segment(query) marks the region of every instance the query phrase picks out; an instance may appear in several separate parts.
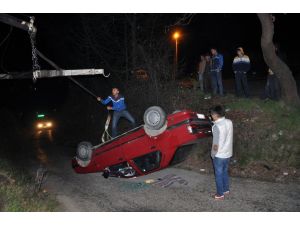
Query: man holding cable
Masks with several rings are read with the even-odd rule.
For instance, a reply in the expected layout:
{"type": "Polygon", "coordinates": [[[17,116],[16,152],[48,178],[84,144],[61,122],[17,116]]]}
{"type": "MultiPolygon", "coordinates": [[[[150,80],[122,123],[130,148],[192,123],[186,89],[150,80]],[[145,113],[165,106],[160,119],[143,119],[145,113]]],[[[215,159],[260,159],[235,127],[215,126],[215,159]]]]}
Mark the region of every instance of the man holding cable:
{"type": "Polygon", "coordinates": [[[101,97],[98,97],[97,100],[103,104],[106,105],[111,102],[112,102],[112,106],[107,106],[108,111],[109,110],[113,110],[114,111],[113,115],[112,126],[112,136],[113,138],[117,136],[118,135],[118,131],[117,126],[119,119],[122,117],[126,118],[132,125],[134,128],[136,125],[135,120],[132,116],[127,109],[125,102],[125,98],[119,93],[119,89],[117,88],[112,88],[112,95],[107,97],[105,100],[101,99],[101,97]]]}

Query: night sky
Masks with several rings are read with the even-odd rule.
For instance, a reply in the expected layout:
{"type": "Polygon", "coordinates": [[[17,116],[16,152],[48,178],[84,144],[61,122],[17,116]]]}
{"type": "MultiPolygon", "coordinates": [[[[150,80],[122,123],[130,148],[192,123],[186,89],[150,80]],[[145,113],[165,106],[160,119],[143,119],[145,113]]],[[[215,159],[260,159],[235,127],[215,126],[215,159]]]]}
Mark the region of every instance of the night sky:
{"type": "MultiPolygon", "coordinates": [[[[260,45],[261,27],[256,14],[196,14],[190,24],[175,28],[181,30],[183,36],[179,43],[179,58],[181,62],[184,62],[181,76],[195,71],[200,54],[208,52],[210,47],[216,46],[223,55],[225,60],[224,77],[228,78],[232,77],[231,64],[233,58],[237,47],[242,46],[252,62],[252,72],[256,72],[261,76],[266,76],[266,66],[263,60],[260,45]]],[[[76,44],[74,44],[74,37],[83,33],[84,27],[81,23],[81,18],[85,18],[85,14],[35,14],[36,20],[35,24],[38,30],[37,35],[37,46],[41,51],[60,66],[65,69],[95,67],[106,69],[106,72],[110,72],[107,66],[101,64],[101,60],[87,63],[85,56],[76,44]]],[[[0,47],[0,73],[19,72],[30,71],[32,66],[31,57],[31,48],[28,34],[25,32],[16,28],[11,29],[7,24],[0,24],[0,44],[10,31],[12,31],[7,39],[0,47]]],[[[43,96],[43,99],[48,99],[48,105],[63,104],[64,98],[67,92],[68,82],[64,79],[46,79],[42,81],[40,79],[37,84],[33,84],[31,80],[23,81],[1,81],[1,102],[11,102],[7,97],[7,93],[14,102],[18,101],[20,97],[36,95],[36,91],[39,91],[39,96],[43,96]]],[[[281,14],[276,17],[274,40],[280,44],[281,51],[286,55],[286,61],[294,73],[295,77],[299,77],[300,71],[300,64],[298,58],[300,49],[299,45],[300,35],[296,28],[299,20],[299,14],[281,14]]],[[[155,31],[158,36],[162,36],[171,37],[171,33],[174,28],[167,30],[163,28],[168,26],[180,16],[179,14],[164,14],[157,22],[158,25],[155,31]]],[[[150,14],[138,15],[137,25],[143,29],[145,21],[153,16],[150,14]]],[[[95,14],[96,17],[103,18],[104,23],[111,17],[116,18],[116,25],[118,18],[118,14],[95,14]]],[[[11,14],[14,16],[28,21],[28,14],[11,14]]],[[[41,69],[53,69],[44,63],[40,58],[41,69]]],[[[107,59],[109,64],[119,56],[115,56],[107,59]]],[[[33,104],[42,104],[37,97],[31,101],[37,101],[33,104]]],[[[173,48],[175,43],[170,39],[169,44],[173,48]]],[[[105,47],[109,48],[109,43],[100,43],[105,47]]],[[[122,31],[120,30],[120,36],[115,38],[122,39],[122,31]]],[[[148,31],[143,30],[145,35],[148,31]]]]}

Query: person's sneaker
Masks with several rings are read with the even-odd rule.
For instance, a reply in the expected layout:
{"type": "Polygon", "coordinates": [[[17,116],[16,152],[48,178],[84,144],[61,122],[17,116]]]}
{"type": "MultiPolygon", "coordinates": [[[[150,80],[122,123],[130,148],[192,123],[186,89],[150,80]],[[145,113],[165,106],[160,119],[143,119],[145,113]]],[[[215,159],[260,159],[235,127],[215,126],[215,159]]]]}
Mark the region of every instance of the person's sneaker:
{"type": "Polygon", "coordinates": [[[222,194],[226,195],[229,195],[230,193],[230,191],[227,191],[222,194]]]}
{"type": "Polygon", "coordinates": [[[224,195],[221,195],[215,194],[214,197],[215,200],[223,200],[224,199],[224,195]]]}

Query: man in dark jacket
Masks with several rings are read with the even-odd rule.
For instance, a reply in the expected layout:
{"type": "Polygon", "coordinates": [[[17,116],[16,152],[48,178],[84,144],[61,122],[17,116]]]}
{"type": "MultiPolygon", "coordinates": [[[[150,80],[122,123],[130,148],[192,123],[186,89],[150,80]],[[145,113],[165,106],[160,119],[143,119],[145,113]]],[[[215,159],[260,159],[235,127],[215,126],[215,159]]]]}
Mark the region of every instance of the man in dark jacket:
{"type": "Polygon", "coordinates": [[[112,91],[112,95],[107,97],[105,100],[104,100],[99,97],[96,99],[99,101],[103,104],[106,105],[111,102],[112,102],[112,106],[107,106],[108,111],[109,110],[113,110],[114,111],[113,115],[112,126],[112,137],[116,137],[118,134],[117,125],[120,118],[123,117],[130,121],[133,127],[135,127],[135,120],[132,116],[127,110],[127,108],[125,102],[125,98],[121,95],[119,93],[119,89],[117,88],[113,88],[112,91]]]}
{"type": "Polygon", "coordinates": [[[243,95],[243,93],[247,99],[249,96],[249,90],[247,80],[247,73],[250,69],[250,60],[248,56],[244,54],[244,52],[243,48],[239,47],[238,49],[237,47],[237,56],[234,58],[232,66],[235,75],[236,89],[236,95],[239,97],[243,95]]]}
{"type": "Polygon", "coordinates": [[[224,94],[223,90],[222,75],[223,61],[223,57],[222,55],[218,53],[216,48],[211,48],[211,52],[212,56],[211,61],[211,81],[213,92],[213,93],[215,96],[218,92],[222,97],[224,94]]]}

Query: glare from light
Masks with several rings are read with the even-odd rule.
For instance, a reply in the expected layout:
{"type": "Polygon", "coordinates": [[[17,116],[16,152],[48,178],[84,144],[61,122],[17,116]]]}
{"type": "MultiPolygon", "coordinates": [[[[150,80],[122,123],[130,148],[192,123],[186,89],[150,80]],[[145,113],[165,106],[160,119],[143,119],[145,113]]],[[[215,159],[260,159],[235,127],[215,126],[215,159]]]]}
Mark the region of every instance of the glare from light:
{"type": "Polygon", "coordinates": [[[176,40],[180,37],[180,33],[178,31],[173,34],[173,38],[176,40]]]}
{"type": "Polygon", "coordinates": [[[52,127],[52,123],[50,122],[49,122],[45,125],[48,127],[52,127]]]}
{"type": "Polygon", "coordinates": [[[42,128],[43,126],[42,122],[41,124],[40,122],[37,126],[37,128],[42,128]]]}

